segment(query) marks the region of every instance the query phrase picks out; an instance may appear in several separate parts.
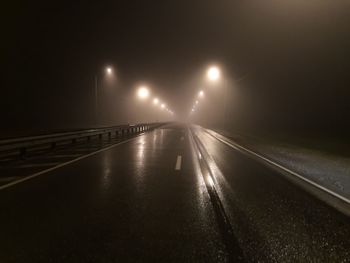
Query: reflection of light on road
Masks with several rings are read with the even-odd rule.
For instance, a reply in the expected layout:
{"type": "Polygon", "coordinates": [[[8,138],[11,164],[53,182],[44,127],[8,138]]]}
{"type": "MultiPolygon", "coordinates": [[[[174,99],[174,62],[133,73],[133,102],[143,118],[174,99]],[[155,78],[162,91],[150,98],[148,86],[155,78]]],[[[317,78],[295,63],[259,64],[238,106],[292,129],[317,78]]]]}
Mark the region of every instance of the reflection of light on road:
{"type": "Polygon", "coordinates": [[[207,180],[210,186],[213,187],[214,185],[214,183],[210,175],[208,175],[207,178],[207,180]]]}
{"type": "Polygon", "coordinates": [[[104,155],[103,162],[101,184],[103,192],[102,194],[106,194],[106,192],[109,188],[111,183],[111,173],[112,175],[111,166],[111,158],[110,153],[106,152],[104,155]]]}
{"type": "Polygon", "coordinates": [[[224,205],[225,205],[226,201],[225,197],[223,193],[226,192],[226,193],[230,193],[231,197],[236,195],[231,186],[227,181],[227,180],[223,174],[213,158],[214,155],[218,155],[222,154],[222,149],[220,148],[221,144],[215,139],[208,135],[201,132],[202,133],[198,133],[199,137],[199,138],[205,147],[208,152],[209,156],[208,157],[204,157],[211,171],[212,176],[211,178],[214,183],[215,180],[215,188],[218,194],[224,205]]]}
{"type": "Polygon", "coordinates": [[[152,142],[152,146],[153,154],[156,148],[158,139],[158,135],[160,131],[157,129],[157,130],[153,132],[152,142]]]}
{"type": "Polygon", "coordinates": [[[192,159],[194,170],[196,177],[195,183],[195,187],[197,191],[196,198],[196,202],[199,204],[195,207],[198,207],[200,212],[199,214],[201,218],[201,221],[205,222],[207,218],[207,215],[203,212],[207,210],[206,209],[205,204],[206,204],[205,200],[207,197],[206,192],[206,188],[205,183],[202,178],[202,173],[199,164],[197,160],[197,153],[195,149],[194,142],[192,138],[192,136],[190,132],[188,132],[191,146],[192,159]]]}
{"type": "Polygon", "coordinates": [[[143,136],[141,136],[138,141],[137,145],[138,145],[137,149],[137,153],[138,159],[137,161],[139,161],[143,162],[144,160],[145,144],[145,140],[143,136]]]}
{"type": "Polygon", "coordinates": [[[135,144],[135,153],[133,163],[135,170],[134,177],[134,181],[136,192],[141,195],[145,189],[145,176],[147,175],[146,166],[146,136],[144,135],[138,138],[135,144]]]}

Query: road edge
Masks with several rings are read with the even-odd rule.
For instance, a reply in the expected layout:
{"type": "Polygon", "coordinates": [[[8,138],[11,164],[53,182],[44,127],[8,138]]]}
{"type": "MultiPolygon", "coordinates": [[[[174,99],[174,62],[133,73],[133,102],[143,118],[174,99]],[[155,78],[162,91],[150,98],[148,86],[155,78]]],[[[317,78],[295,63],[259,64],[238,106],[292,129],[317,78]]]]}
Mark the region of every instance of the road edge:
{"type": "Polygon", "coordinates": [[[246,155],[262,164],[271,168],[275,170],[284,175],[286,179],[287,179],[304,190],[343,214],[350,217],[350,200],[343,196],[330,190],[323,186],[318,184],[310,179],[306,178],[298,173],[289,169],[278,163],[268,158],[257,152],[239,144],[231,139],[215,131],[201,127],[201,129],[214,138],[224,144],[246,155]]]}
{"type": "Polygon", "coordinates": [[[46,174],[50,172],[71,164],[99,153],[110,149],[120,145],[123,144],[127,143],[147,133],[144,132],[124,141],[119,142],[98,150],[82,156],[76,158],[66,162],[62,163],[59,164],[55,166],[41,171],[24,177],[22,178],[0,186],[0,191],[4,190],[10,187],[29,180],[44,174],[46,174]]]}

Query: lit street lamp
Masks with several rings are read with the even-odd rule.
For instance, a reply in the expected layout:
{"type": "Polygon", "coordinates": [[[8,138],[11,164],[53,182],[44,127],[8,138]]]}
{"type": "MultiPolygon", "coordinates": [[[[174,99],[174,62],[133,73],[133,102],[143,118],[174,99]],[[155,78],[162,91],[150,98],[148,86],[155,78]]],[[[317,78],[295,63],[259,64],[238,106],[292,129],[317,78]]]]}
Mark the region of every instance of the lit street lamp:
{"type": "MultiPolygon", "coordinates": [[[[98,86],[99,82],[98,78],[98,74],[95,74],[95,123],[97,126],[98,122],[98,109],[99,111],[98,102],[98,86]]],[[[106,75],[111,76],[112,76],[113,72],[113,69],[110,67],[106,67],[108,68],[105,68],[106,75]]]]}
{"type": "Polygon", "coordinates": [[[211,81],[217,81],[220,77],[220,71],[218,67],[216,66],[211,66],[207,71],[207,78],[211,81]]]}
{"type": "Polygon", "coordinates": [[[106,70],[107,74],[110,75],[112,74],[112,68],[111,67],[107,67],[106,70]]]}
{"type": "Polygon", "coordinates": [[[148,98],[150,93],[148,88],[144,86],[143,86],[139,87],[139,88],[137,92],[138,97],[141,99],[146,99],[148,98]]]}
{"type": "Polygon", "coordinates": [[[158,105],[159,101],[159,99],[158,98],[154,98],[153,100],[153,104],[158,105]]]}
{"type": "Polygon", "coordinates": [[[224,113],[223,120],[224,124],[226,123],[227,113],[227,96],[228,89],[225,77],[223,79],[221,76],[221,69],[216,66],[210,66],[207,71],[207,79],[211,82],[216,82],[220,80],[221,78],[224,91],[224,99],[223,97],[224,105],[224,113]]]}

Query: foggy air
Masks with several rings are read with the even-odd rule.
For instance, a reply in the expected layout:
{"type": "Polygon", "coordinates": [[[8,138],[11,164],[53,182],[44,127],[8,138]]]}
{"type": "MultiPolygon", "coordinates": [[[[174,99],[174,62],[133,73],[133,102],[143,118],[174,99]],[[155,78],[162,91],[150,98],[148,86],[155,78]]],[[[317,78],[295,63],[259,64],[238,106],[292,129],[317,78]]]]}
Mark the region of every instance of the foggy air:
{"type": "Polygon", "coordinates": [[[254,1],[228,0],[206,1],[106,1],[91,3],[85,1],[61,2],[44,1],[3,3],[1,19],[0,174],[1,223],[4,227],[0,239],[0,262],[304,262],[348,262],[350,247],[350,172],[349,156],[350,109],[349,105],[350,39],[350,2],[342,0],[276,0],[254,1]]]}

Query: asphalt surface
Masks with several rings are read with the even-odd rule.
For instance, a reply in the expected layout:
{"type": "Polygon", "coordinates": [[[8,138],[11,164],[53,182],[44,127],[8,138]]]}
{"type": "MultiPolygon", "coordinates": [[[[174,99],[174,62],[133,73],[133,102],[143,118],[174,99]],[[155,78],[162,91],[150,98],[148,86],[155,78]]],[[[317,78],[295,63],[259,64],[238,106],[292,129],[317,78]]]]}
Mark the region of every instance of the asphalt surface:
{"type": "Polygon", "coordinates": [[[170,125],[142,135],[76,162],[7,188],[0,191],[0,262],[231,262],[235,253],[243,253],[245,262],[350,262],[350,219],[329,207],[287,180],[280,174],[225,145],[200,129],[193,129],[193,137],[189,136],[189,129],[183,125],[170,125]],[[219,202],[233,231],[232,237],[224,234],[218,211],[202,174],[203,170],[199,160],[204,160],[212,175],[219,202]]]}
{"type": "Polygon", "coordinates": [[[247,259],[254,262],[350,262],[350,219],[317,199],[290,182],[282,175],[262,164],[222,143],[201,129],[194,129],[208,154],[208,161],[214,172],[214,179],[216,187],[232,226],[247,259]]]}
{"type": "Polygon", "coordinates": [[[0,192],[1,225],[0,246],[0,262],[177,262],[190,261],[209,262],[224,262],[228,257],[218,229],[214,212],[203,182],[194,169],[191,150],[186,128],[174,127],[158,129],[120,145],[59,169],[5,189],[0,192]],[[175,170],[178,155],[182,157],[181,170],[175,170]]]}

